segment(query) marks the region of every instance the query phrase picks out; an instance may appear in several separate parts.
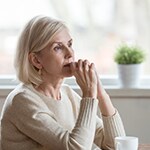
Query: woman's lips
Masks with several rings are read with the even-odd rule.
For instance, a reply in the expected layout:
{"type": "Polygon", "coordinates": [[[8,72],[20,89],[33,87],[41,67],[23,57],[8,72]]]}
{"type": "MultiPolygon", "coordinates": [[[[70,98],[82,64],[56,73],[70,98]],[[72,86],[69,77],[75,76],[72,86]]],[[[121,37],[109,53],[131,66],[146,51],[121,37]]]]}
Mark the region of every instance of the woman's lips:
{"type": "Polygon", "coordinates": [[[65,67],[70,67],[70,63],[65,65],[63,66],[65,67]]]}
{"type": "Polygon", "coordinates": [[[72,63],[74,63],[76,67],[78,66],[77,62],[71,62],[71,63],[65,64],[64,67],[70,67],[71,64],[72,63]]]}

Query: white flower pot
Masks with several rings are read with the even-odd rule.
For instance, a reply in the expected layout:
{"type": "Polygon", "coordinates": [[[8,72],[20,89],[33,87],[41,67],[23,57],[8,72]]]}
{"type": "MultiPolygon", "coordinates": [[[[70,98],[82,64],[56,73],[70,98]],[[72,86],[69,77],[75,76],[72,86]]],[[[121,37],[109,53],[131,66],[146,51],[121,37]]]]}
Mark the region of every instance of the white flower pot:
{"type": "Polygon", "coordinates": [[[118,64],[118,74],[120,86],[124,88],[133,88],[138,87],[140,83],[141,69],[142,65],[140,64],[132,64],[124,65],[118,64]]]}

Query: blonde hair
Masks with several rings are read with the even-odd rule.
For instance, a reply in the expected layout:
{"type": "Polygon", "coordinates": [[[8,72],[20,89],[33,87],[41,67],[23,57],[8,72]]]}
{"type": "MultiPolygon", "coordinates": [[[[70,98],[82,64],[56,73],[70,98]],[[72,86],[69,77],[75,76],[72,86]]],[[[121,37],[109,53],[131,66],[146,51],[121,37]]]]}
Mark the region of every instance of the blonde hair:
{"type": "Polygon", "coordinates": [[[51,41],[54,36],[55,35],[59,32],[65,28],[66,29],[67,29],[66,25],[62,22],[51,18],[46,16],[37,16],[35,17],[29,21],[23,30],[18,41],[16,52],[15,61],[14,63],[16,71],[17,77],[20,81],[26,84],[30,84],[31,83],[37,85],[41,84],[42,82],[41,76],[38,73],[37,67],[36,69],[29,60],[29,54],[32,52],[38,52],[45,48],[51,41]]]}

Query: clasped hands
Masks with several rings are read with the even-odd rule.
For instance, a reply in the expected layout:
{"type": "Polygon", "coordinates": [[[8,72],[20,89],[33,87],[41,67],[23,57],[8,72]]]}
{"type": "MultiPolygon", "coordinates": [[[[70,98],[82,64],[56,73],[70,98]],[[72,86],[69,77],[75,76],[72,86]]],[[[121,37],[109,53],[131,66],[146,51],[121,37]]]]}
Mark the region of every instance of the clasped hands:
{"type": "Polygon", "coordinates": [[[78,84],[81,89],[83,95],[83,99],[85,97],[97,98],[99,102],[99,107],[101,111],[101,113],[105,116],[110,116],[114,115],[116,110],[112,104],[108,94],[107,93],[103,87],[100,80],[99,79],[94,63],[91,63],[87,60],[81,60],[81,59],[76,62],[71,63],[70,66],[72,73],[75,76],[77,84],[78,84]]]}
{"type": "Polygon", "coordinates": [[[71,67],[72,74],[75,76],[77,84],[79,85],[82,91],[83,95],[83,97],[90,97],[95,98],[102,97],[102,94],[106,93],[102,86],[98,77],[94,63],[91,63],[87,60],[82,60],[80,59],[76,62],[71,63],[70,67],[71,67]]]}

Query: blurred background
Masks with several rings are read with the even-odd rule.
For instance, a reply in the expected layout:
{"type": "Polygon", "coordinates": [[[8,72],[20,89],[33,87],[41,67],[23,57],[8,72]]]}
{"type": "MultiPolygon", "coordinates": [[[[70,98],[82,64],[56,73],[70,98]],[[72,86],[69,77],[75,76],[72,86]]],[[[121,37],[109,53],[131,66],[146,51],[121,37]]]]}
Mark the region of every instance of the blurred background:
{"type": "Polygon", "coordinates": [[[115,51],[119,44],[123,42],[139,45],[142,49],[146,51],[147,58],[144,64],[144,70],[143,75],[148,76],[150,75],[150,32],[150,0],[0,0],[0,69],[0,75],[12,75],[15,73],[13,65],[13,61],[16,45],[18,38],[20,32],[24,25],[33,17],[37,15],[45,15],[65,21],[70,29],[72,36],[74,40],[73,46],[76,55],[76,59],[80,58],[84,59],[86,58],[95,63],[98,71],[102,75],[116,75],[117,73],[116,65],[113,59],[115,51]]]}

